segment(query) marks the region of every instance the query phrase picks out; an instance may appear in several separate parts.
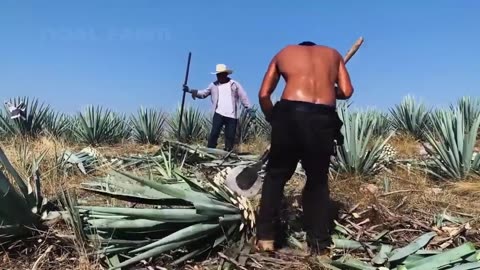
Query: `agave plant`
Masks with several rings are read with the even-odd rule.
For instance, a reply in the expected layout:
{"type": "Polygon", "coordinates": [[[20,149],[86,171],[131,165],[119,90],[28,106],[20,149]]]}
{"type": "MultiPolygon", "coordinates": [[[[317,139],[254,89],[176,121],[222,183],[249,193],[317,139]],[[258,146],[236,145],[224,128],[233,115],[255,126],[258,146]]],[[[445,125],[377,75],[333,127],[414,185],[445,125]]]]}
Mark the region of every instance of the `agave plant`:
{"type": "Polygon", "coordinates": [[[205,140],[208,141],[210,134],[212,130],[213,120],[213,116],[214,114],[210,112],[211,113],[205,113],[204,116],[204,122],[203,127],[205,131],[204,134],[205,140]]]}
{"type": "Polygon", "coordinates": [[[108,257],[117,256],[118,262],[112,269],[118,269],[174,250],[185,249],[184,253],[176,256],[173,265],[177,265],[187,260],[203,254],[230,241],[237,241],[250,236],[253,231],[255,219],[253,210],[246,198],[237,196],[225,186],[220,184],[225,176],[224,172],[218,173],[217,179],[200,182],[178,172],[174,172],[182,181],[173,184],[134,175],[124,172],[114,171],[105,178],[84,184],[84,189],[110,197],[125,201],[145,205],[139,208],[88,206],[78,206],[79,211],[82,217],[85,232],[94,231],[102,246],[100,252],[108,257]]]}
{"type": "Polygon", "coordinates": [[[9,101],[15,106],[24,103],[25,105],[25,109],[26,119],[11,119],[9,116],[10,113],[5,105],[4,107],[5,111],[2,118],[0,116],[0,129],[7,135],[19,135],[32,137],[36,137],[41,136],[44,130],[44,126],[48,119],[51,110],[49,106],[39,103],[38,99],[34,98],[31,100],[27,97],[18,97],[9,101]]]}
{"type": "Polygon", "coordinates": [[[132,134],[133,140],[138,143],[156,144],[160,143],[163,134],[166,121],[167,118],[165,113],[151,109],[140,108],[138,112],[136,117],[131,117],[132,134]]]}
{"type": "Polygon", "coordinates": [[[382,137],[375,138],[372,136],[377,124],[377,118],[371,118],[370,114],[366,113],[354,113],[350,111],[347,106],[339,106],[337,110],[340,118],[343,123],[341,130],[344,137],[344,141],[343,145],[337,147],[337,154],[332,163],[332,169],[337,172],[341,172],[362,175],[370,175],[376,173],[382,168],[380,164],[383,160],[385,154],[384,147],[394,132],[387,133],[386,138],[382,137]]]}
{"type": "Polygon", "coordinates": [[[26,238],[45,228],[44,221],[52,217],[49,212],[50,206],[47,200],[42,196],[40,188],[40,175],[38,169],[38,163],[34,161],[33,172],[33,187],[29,181],[25,181],[15,169],[10,162],[0,147],[0,163],[2,170],[0,170],[0,246],[9,244],[13,241],[26,238]],[[3,170],[5,170],[15,181],[18,188],[14,187],[13,183],[8,179],[3,170]]]}
{"type": "Polygon", "coordinates": [[[257,113],[254,123],[254,135],[257,137],[266,138],[266,139],[270,138],[271,131],[271,127],[270,123],[266,120],[266,118],[263,113],[259,112],[261,113],[257,113]]]}
{"type": "Polygon", "coordinates": [[[131,138],[132,131],[132,127],[131,127],[126,113],[113,113],[113,122],[119,122],[116,132],[119,136],[113,141],[118,142],[119,142],[125,139],[127,139],[131,138]]]}
{"type": "Polygon", "coordinates": [[[480,155],[474,156],[474,152],[477,134],[480,123],[480,115],[477,115],[470,126],[465,120],[464,114],[461,108],[453,108],[450,110],[444,110],[439,112],[431,119],[432,127],[426,135],[427,141],[432,146],[423,145],[431,157],[431,161],[427,164],[430,172],[439,177],[445,177],[453,179],[462,179],[466,177],[473,171],[480,172],[480,155]]]}
{"type": "Polygon", "coordinates": [[[390,109],[391,115],[392,127],[398,131],[402,133],[411,134],[417,139],[421,140],[425,138],[425,131],[429,124],[428,122],[430,110],[423,103],[415,101],[414,97],[407,95],[400,104],[394,107],[396,108],[390,109]]]}
{"type": "Polygon", "coordinates": [[[362,113],[371,124],[372,124],[375,119],[375,124],[376,125],[372,126],[373,130],[372,135],[376,137],[382,136],[386,134],[392,130],[390,119],[388,114],[379,110],[373,109],[367,109],[367,110],[355,113],[362,113]]]}
{"type": "Polygon", "coordinates": [[[235,139],[236,143],[244,143],[251,139],[256,136],[255,135],[254,131],[255,132],[254,128],[255,120],[247,111],[247,110],[242,108],[237,124],[236,137],[235,139]]]}
{"type": "Polygon", "coordinates": [[[52,135],[58,138],[61,137],[66,138],[70,138],[71,134],[70,135],[71,127],[71,120],[69,116],[65,114],[51,110],[47,115],[46,120],[44,124],[44,130],[51,135],[52,135]]]}
{"type": "Polygon", "coordinates": [[[457,106],[454,105],[450,105],[450,109],[453,110],[457,107],[459,108],[462,114],[464,119],[463,120],[467,128],[469,128],[473,126],[474,122],[479,115],[480,117],[480,98],[462,97],[457,102],[457,106]]]}
{"type": "Polygon", "coordinates": [[[3,110],[0,110],[0,139],[2,139],[8,136],[8,130],[4,127],[3,123],[7,121],[7,116],[3,110]]]}
{"type": "Polygon", "coordinates": [[[101,107],[88,106],[85,111],[78,114],[72,127],[74,135],[77,141],[91,145],[110,144],[119,142],[124,139],[128,130],[125,125],[124,119],[108,109],[105,110],[101,107]]]}
{"type": "Polygon", "coordinates": [[[183,113],[182,128],[179,128],[180,112],[181,109],[179,105],[174,115],[170,117],[168,122],[170,129],[170,136],[182,142],[186,143],[190,143],[201,140],[207,136],[206,134],[210,131],[205,128],[205,121],[206,119],[204,113],[200,109],[186,105],[183,113]],[[180,129],[180,136],[178,139],[179,129],[180,129]]]}

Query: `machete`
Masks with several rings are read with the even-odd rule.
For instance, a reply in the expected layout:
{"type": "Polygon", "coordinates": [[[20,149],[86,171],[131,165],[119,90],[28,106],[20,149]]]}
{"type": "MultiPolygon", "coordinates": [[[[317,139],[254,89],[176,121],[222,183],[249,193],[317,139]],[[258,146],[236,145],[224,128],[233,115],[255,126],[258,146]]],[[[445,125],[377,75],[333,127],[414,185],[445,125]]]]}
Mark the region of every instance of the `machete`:
{"type": "MultiPolygon", "coordinates": [[[[246,197],[250,197],[254,196],[258,193],[261,188],[262,184],[262,180],[258,173],[262,168],[263,166],[268,160],[270,152],[270,147],[269,145],[266,151],[265,151],[257,162],[251,165],[245,166],[239,166],[232,168],[226,177],[225,181],[225,185],[232,190],[241,195],[246,197]]],[[[361,36],[353,45],[347,53],[344,58],[346,64],[351,58],[358,50],[364,41],[361,36]]]]}

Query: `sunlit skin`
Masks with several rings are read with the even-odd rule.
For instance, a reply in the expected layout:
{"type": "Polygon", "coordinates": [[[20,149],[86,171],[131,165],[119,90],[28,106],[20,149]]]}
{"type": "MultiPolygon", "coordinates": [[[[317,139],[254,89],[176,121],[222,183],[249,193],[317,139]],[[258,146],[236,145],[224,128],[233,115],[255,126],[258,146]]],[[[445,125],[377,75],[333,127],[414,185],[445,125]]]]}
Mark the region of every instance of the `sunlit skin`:
{"type": "Polygon", "coordinates": [[[272,59],[264,76],[262,84],[259,93],[259,101],[261,108],[267,119],[270,119],[273,107],[271,96],[277,85],[281,75],[284,79],[286,84],[283,92],[281,98],[287,100],[308,102],[317,104],[336,105],[336,99],[347,99],[351,97],[353,93],[353,87],[342,56],[334,49],[320,45],[309,46],[293,45],[288,45],[277,53],[272,59]]]}

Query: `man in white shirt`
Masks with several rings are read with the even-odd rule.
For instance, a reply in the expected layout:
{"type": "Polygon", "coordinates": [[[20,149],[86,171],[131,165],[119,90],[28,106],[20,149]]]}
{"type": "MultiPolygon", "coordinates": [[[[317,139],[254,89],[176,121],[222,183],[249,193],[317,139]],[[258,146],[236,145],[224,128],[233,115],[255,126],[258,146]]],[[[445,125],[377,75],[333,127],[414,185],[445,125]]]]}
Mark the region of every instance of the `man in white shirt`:
{"type": "Polygon", "coordinates": [[[209,84],[206,89],[200,90],[191,89],[187,86],[184,86],[184,91],[191,93],[194,100],[196,98],[203,99],[211,95],[212,107],[214,113],[211,132],[208,141],[207,147],[212,148],[216,148],[218,139],[222,128],[225,127],[225,146],[224,150],[228,151],[232,151],[234,146],[237,123],[240,115],[240,111],[237,105],[240,102],[254,118],[255,113],[245,91],[239,82],[230,78],[229,75],[233,73],[233,70],[227,68],[227,66],[223,64],[216,64],[216,71],[212,73],[216,75],[217,80],[209,84]]]}

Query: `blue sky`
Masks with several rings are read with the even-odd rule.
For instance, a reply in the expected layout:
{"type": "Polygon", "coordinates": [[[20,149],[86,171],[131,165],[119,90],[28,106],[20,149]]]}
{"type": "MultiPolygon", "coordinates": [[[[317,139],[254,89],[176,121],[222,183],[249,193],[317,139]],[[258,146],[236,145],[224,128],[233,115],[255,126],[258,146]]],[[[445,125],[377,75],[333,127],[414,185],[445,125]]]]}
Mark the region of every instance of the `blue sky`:
{"type": "MultiPolygon", "coordinates": [[[[195,88],[205,87],[214,78],[210,73],[217,63],[225,63],[235,70],[232,77],[240,81],[246,89],[252,102],[257,103],[257,94],[266,68],[272,56],[285,45],[307,40],[335,47],[344,55],[358,37],[363,36],[365,41],[362,47],[347,65],[356,91],[352,100],[359,106],[372,106],[384,109],[396,104],[407,94],[412,94],[432,105],[445,105],[464,95],[480,96],[480,57],[477,53],[480,42],[480,30],[479,1],[352,1],[212,1],[151,1],[143,0],[25,1],[3,0],[0,5],[0,99],[21,95],[34,96],[65,112],[76,112],[88,104],[103,105],[117,111],[132,112],[143,106],[172,110],[180,101],[188,51],[192,52],[189,85],[195,88]]],[[[188,97],[188,102],[207,109],[210,100],[193,101],[188,97]]],[[[279,96],[282,90],[280,84],[275,93],[279,96]]]]}

